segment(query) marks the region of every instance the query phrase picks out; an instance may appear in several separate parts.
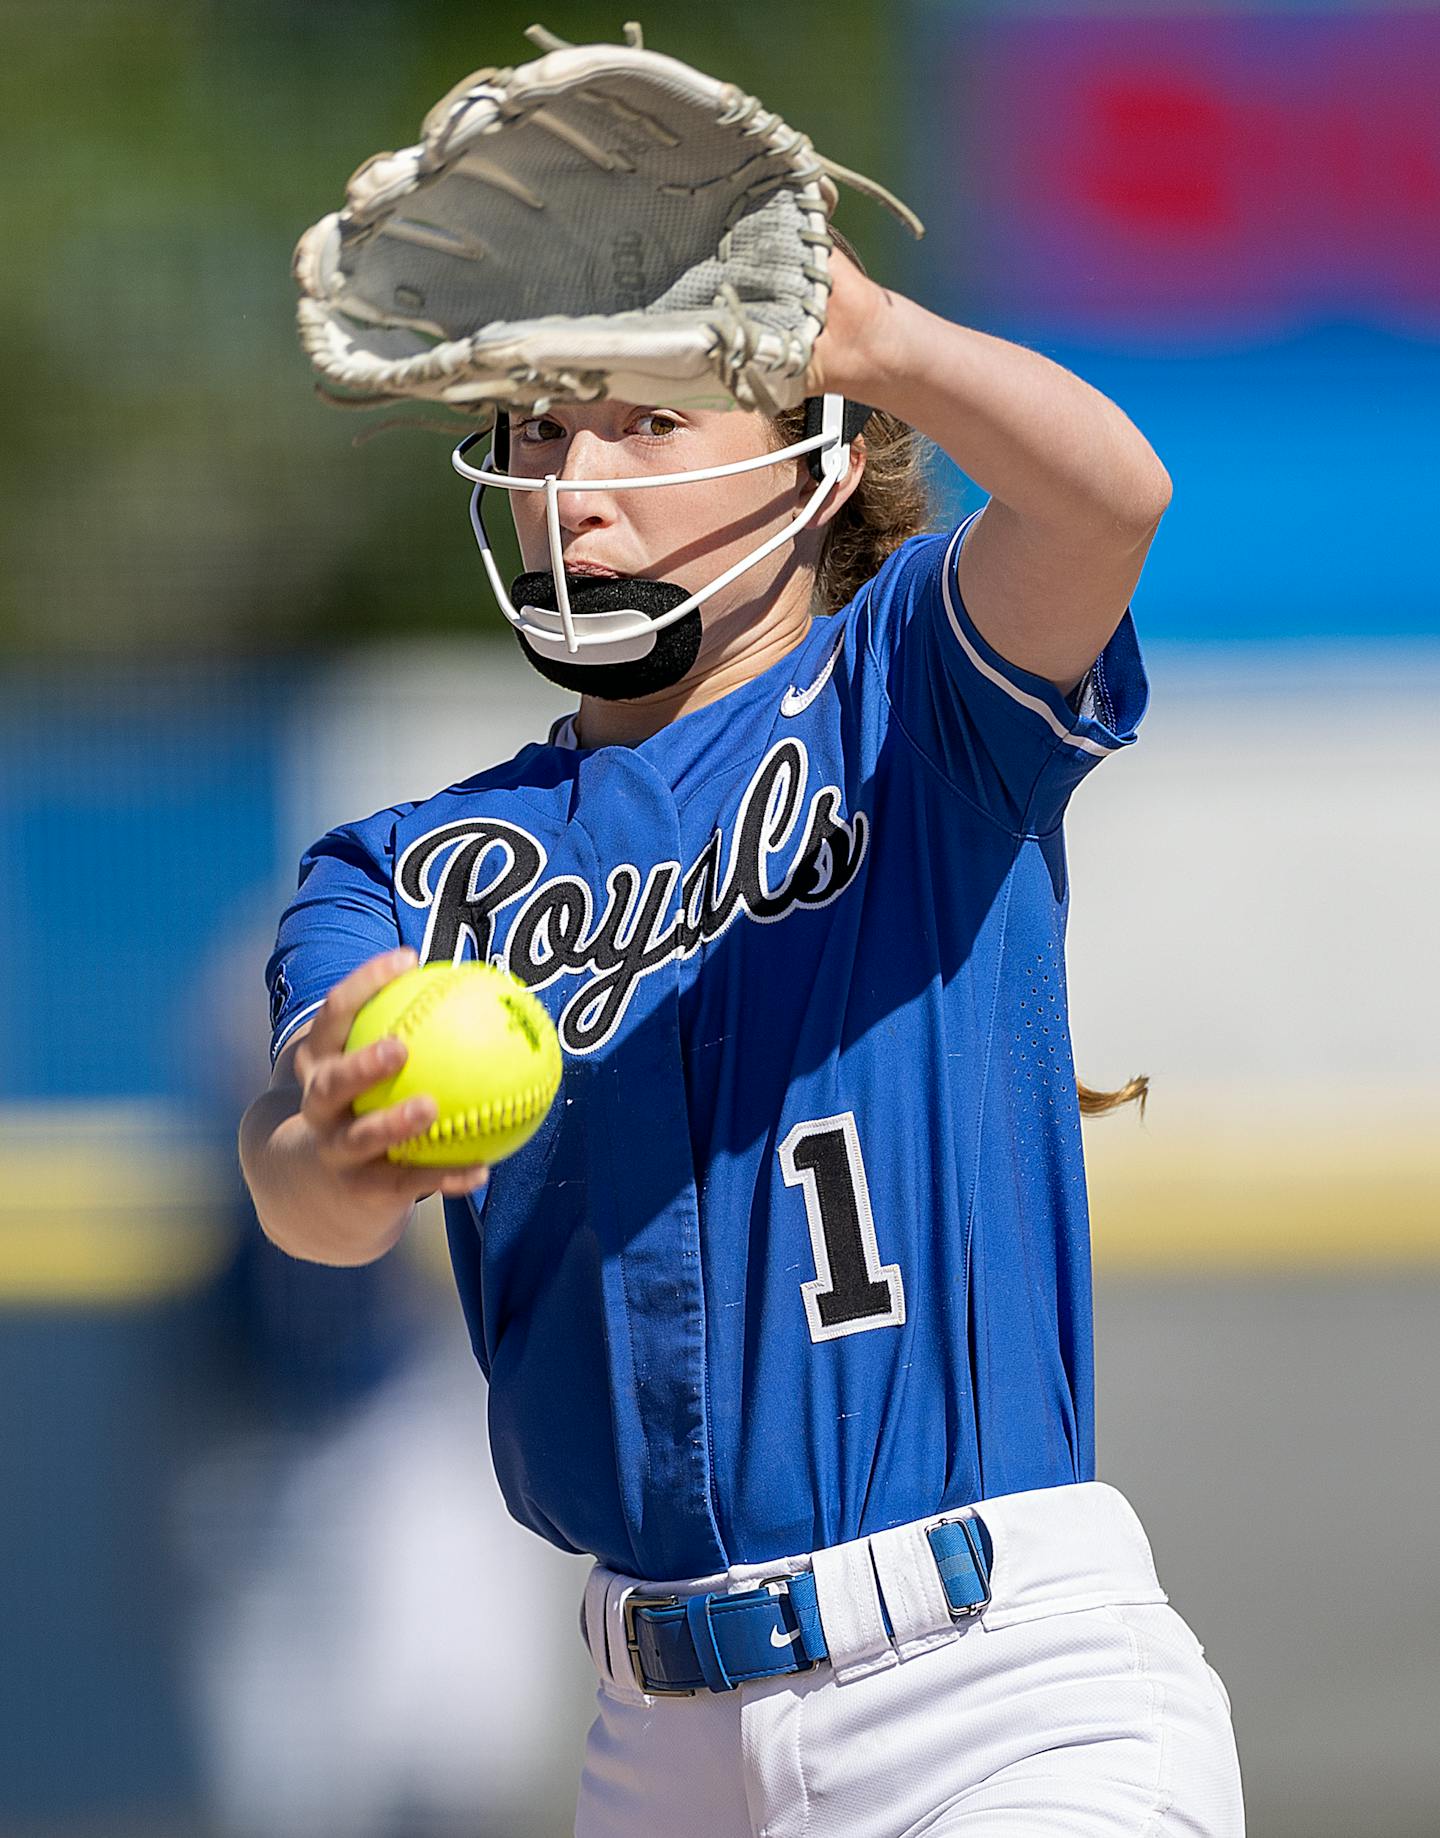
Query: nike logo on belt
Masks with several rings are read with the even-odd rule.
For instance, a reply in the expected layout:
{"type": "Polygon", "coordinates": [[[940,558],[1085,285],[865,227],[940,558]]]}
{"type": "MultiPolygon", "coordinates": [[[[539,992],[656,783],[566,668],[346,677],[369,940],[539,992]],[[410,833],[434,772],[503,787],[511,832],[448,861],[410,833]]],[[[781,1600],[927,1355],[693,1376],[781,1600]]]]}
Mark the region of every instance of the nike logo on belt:
{"type": "Polygon", "coordinates": [[[799,1639],[801,1630],[797,1629],[789,1633],[784,1633],[777,1629],[772,1629],[769,1636],[771,1645],[777,1648],[783,1648],[790,1645],[799,1639]]]}

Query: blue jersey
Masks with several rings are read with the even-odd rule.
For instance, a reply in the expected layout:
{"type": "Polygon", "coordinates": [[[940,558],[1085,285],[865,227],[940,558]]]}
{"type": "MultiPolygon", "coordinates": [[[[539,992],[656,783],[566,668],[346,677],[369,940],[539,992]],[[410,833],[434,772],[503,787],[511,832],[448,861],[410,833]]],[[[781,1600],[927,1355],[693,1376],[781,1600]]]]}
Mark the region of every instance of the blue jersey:
{"type": "Polygon", "coordinates": [[[1133,738],[1146,686],[1129,614],[1097,663],[1081,708],[997,656],[965,614],[954,576],[961,531],[907,542],[856,600],[760,677],[632,747],[529,746],[506,765],[327,835],[308,853],[269,968],[277,1049],[339,978],[368,956],[404,941],[428,960],[497,959],[530,985],[555,1017],[567,1057],[560,1098],[531,1144],[495,1169],[482,1199],[446,1203],[452,1258],[477,1358],[487,1374],[495,1462],[513,1514],[554,1542],[646,1578],[687,1577],[837,1543],[981,1498],[1093,1476],[1091,1307],[1087,1211],[1062,962],[1067,878],[1059,824],[1070,792],[1095,762],[1133,738]]]}

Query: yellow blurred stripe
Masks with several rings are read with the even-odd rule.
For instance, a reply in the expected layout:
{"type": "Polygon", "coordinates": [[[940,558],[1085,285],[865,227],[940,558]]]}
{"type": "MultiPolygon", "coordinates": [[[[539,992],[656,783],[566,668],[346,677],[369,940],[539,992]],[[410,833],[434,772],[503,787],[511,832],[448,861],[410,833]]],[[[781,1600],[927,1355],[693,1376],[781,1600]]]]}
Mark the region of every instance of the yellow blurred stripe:
{"type": "Polygon", "coordinates": [[[224,1262],[232,1239],[224,1218],[222,1172],[212,1151],[196,1141],[164,1106],[139,1104],[17,1105],[0,1110],[0,1307],[128,1306],[184,1293],[210,1280],[224,1262]]]}
{"type": "Polygon", "coordinates": [[[107,1215],[96,1212],[55,1214],[19,1221],[7,1212],[0,1212],[0,1306],[125,1305],[160,1299],[199,1287],[218,1271],[225,1256],[225,1239],[215,1223],[189,1215],[169,1221],[137,1215],[107,1215]]]}
{"type": "MultiPolygon", "coordinates": [[[[1226,1100],[1166,1091],[1142,1126],[1131,1111],[1086,1124],[1084,1131],[1097,1265],[1105,1272],[1156,1274],[1440,1265],[1440,1104],[1352,1104],[1321,1113],[1278,1108],[1253,1094],[1226,1100]]],[[[233,1236],[222,1198],[227,1170],[158,1106],[65,1106],[0,1108],[0,1307],[133,1305],[187,1292],[212,1279],[229,1253],[233,1236]]],[[[411,1252],[439,1276],[448,1265],[436,1202],[411,1236],[411,1252]]]]}
{"type": "Polygon", "coordinates": [[[1251,1093],[1230,1105],[1170,1103],[1170,1119],[1137,1128],[1121,1115],[1097,1121],[1084,1128],[1096,1262],[1102,1269],[1117,1272],[1220,1271],[1387,1267],[1440,1264],[1440,1111],[1408,1103],[1398,1108],[1376,1103],[1326,1107],[1317,1114],[1275,1109],[1251,1093]]]}

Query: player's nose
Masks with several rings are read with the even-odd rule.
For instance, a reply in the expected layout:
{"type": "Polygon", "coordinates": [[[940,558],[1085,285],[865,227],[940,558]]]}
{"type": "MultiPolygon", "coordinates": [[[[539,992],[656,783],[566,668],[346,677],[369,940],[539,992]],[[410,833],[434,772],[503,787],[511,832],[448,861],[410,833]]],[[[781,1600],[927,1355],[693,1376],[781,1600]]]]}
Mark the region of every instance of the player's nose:
{"type": "Polygon", "coordinates": [[[563,464],[558,475],[561,487],[557,492],[557,509],[562,527],[571,533],[608,527],[617,519],[617,496],[605,488],[568,492],[562,487],[566,480],[583,480],[601,486],[608,475],[621,476],[616,468],[618,455],[611,450],[613,443],[606,442],[589,429],[577,430],[568,444],[563,464]]]}
{"type": "Polygon", "coordinates": [[[562,531],[569,535],[611,528],[617,521],[615,499],[606,492],[561,492],[557,493],[557,508],[562,531]]]}

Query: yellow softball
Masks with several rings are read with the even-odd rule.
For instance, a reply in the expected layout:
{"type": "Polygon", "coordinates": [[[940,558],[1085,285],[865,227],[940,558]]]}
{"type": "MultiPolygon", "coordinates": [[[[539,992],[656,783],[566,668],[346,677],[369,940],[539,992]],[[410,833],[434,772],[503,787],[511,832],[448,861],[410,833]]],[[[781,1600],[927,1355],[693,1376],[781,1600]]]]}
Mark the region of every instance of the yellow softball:
{"type": "Polygon", "coordinates": [[[487,964],[425,964],[401,973],[369,1000],[356,1015],[345,1049],[355,1051],[389,1035],[402,1039],[409,1055],[398,1073],[361,1094],[352,1107],[360,1115],[422,1094],[434,1098],[439,1114],[427,1131],[387,1150],[390,1160],[429,1167],[496,1162],[520,1148],[536,1131],[556,1096],[563,1067],[557,1032],[541,1003],[508,972],[487,964]]]}

